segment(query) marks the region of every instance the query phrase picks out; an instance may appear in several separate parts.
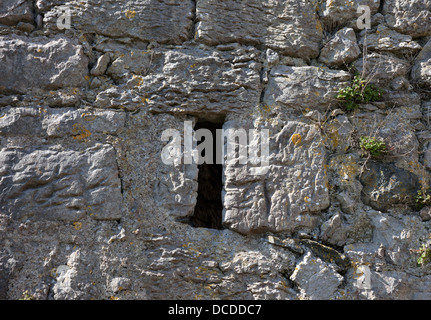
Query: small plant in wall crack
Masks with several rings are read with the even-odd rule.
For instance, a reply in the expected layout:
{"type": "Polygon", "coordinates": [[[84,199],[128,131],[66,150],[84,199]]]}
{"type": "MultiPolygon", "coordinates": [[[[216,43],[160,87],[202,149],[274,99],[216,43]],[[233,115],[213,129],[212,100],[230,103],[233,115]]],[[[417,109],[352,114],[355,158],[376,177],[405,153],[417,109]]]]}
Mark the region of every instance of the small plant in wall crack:
{"type": "Polygon", "coordinates": [[[422,189],[417,191],[417,195],[414,198],[415,205],[417,210],[420,210],[426,206],[427,206],[431,205],[431,195],[429,194],[426,193],[428,192],[424,189],[422,189]]]}
{"type": "Polygon", "coordinates": [[[382,95],[383,91],[374,85],[369,83],[367,80],[362,78],[360,74],[356,73],[353,79],[351,86],[344,88],[339,89],[338,93],[336,98],[340,100],[347,110],[350,111],[357,109],[360,103],[368,103],[380,100],[382,95]]]}
{"type": "Polygon", "coordinates": [[[411,249],[410,252],[417,255],[416,262],[417,267],[421,267],[426,265],[430,263],[431,261],[431,248],[427,245],[423,244],[421,248],[417,250],[415,250],[411,249]]]}
{"type": "Polygon", "coordinates": [[[379,158],[383,156],[384,154],[388,152],[388,149],[386,144],[384,140],[380,138],[373,137],[367,136],[362,136],[360,139],[360,148],[366,152],[370,156],[375,158],[379,158]]]}

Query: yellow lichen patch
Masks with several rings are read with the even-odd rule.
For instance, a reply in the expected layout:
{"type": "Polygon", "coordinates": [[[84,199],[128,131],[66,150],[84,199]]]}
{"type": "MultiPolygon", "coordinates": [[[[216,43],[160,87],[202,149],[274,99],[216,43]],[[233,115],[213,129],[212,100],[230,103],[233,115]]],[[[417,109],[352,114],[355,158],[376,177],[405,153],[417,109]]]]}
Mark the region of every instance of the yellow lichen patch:
{"type": "Polygon", "coordinates": [[[300,134],[293,134],[291,138],[291,140],[294,145],[298,145],[300,142],[301,144],[302,138],[300,134]]]}
{"type": "Polygon", "coordinates": [[[78,123],[77,123],[73,125],[72,130],[72,138],[76,140],[82,140],[90,136],[91,136],[91,132],[88,130],[82,125],[78,123]]]}
{"type": "Polygon", "coordinates": [[[91,206],[87,206],[87,212],[91,217],[93,214],[93,210],[91,206]]]}
{"type": "Polygon", "coordinates": [[[317,20],[316,25],[316,27],[317,31],[322,32],[323,32],[323,27],[321,22],[319,21],[321,20],[317,20]]]}
{"type": "Polygon", "coordinates": [[[309,201],[310,203],[310,198],[307,196],[304,197],[304,202],[308,203],[309,201]]]}
{"type": "Polygon", "coordinates": [[[142,97],[141,100],[143,104],[147,104],[149,100],[148,98],[142,97]]]}
{"type": "Polygon", "coordinates": [[[270,112],[271,110],[270,106],[266,105],[262,105],[264,106],[262,107],[265,112],[270,112]]]}
{"type": "Polygon", "coordinates": [[[134,85],[139,86],[141,86],[143,84],[144,80],[142,76],[136,75],[134,73],[132,81],[134,82],[134,85]]]}
{"type": "Polygon", "coordinates": [[[82,223],[80,222],[74,222],[73,225],[75,230],[80,230],[82,227],[82,223]]]}
{"type": "Polygon", "coordinates": [[[89,121],[94,121],[97,117],[97,116],[89,112],[84,112],[81,116],[84,120],[89,121]]]}
{"type": "Polygon", "coordinates": [[[133,19],[136,15],[136,11],[134,10],[128,10],[125,12],[125,16],[129,19],[133,19]]]}
{"type": "Polygon", "coordinates": [[[109,299],[112,300],[120,300],[119,297],[112,296],[111,295],[109,299]]]}
{"type": "Polygon", "coordinates": [[[88,75],[87,75],[83,78],[88,81],[90,80],[90,76],[88,75]]]}
{"type": "Polygon", "coordinates": [[[335,149],[339,146],[340,140],[340,138],[337,126],[331,123],[332,124],[328,125],[326,132],[326,139],[330,144],[333,149],[335,149]]]}

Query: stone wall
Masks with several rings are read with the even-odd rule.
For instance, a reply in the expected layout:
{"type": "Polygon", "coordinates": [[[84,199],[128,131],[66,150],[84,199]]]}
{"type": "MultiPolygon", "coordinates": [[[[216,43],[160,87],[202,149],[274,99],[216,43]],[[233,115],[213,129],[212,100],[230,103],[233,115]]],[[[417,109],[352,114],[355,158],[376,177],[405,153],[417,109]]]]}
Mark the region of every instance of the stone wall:
{"type": "MultiPolygon", "coordinates": [[[[420,249],[431,245],[431,206],[416,207],[418,189],[426,197],[430,182],[431,158],[431,0],[223,0],[84,0],[2,0],[0,12],[0,299],[34,298],[39,299],[431,299],[431,264],[419,263],[420,249]],[[193,223],[200,181],[198,164],[164,163],[161,155],[168,142],[161,138],[167,128],[183,134],[186,122],[212,122],[224,129],[268,130],[269,159],[264,168],[250,161],[241,165],[236,157],[223,162],[221,229],[193,223]],[[352,83],[354,70],[385,93],[377,102],[362,103],[353,111],[346,109],[336,93],[352,83]],[[358,144],[363,135],[384,139],[387,149],[383,157],[370,157],[358,144]],[[360,29],[357,23],[359,5],[369,6],[372,29],[360,29]]],[[[249,139],[246,148],[263,141],[249,139]]]]}

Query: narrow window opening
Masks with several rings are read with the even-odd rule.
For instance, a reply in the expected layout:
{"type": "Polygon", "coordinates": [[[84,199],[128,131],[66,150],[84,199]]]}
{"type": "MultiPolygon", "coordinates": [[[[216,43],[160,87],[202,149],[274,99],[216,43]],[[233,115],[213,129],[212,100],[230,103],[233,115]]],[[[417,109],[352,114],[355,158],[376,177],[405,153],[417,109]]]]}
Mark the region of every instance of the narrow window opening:
{"type": "MultiPolygon", "coordinates": [[[[195,227],[200,227],[216,229],[223,229],[222,222],[222,213],[223,209],[222,200],[222,190],[223,186],[222,179],[222,172],[223,168],[222,164],[218,164],[216,160],[216,129],[222,129],[222,123],[215,123],[203,121],[196,124],[194,130],[205,129],[211,131],[213,139],[212,148],[213,162],[212,164],[204,163],[198,165],[198,189],[197,202],[195,208],[194,213],[190,218],[191,225],[195,227]]],[[[205,157],[206,148],[202,150],[201,156],[205,157]]],[[[204,142],[206,138],[202,138],[202,140],[196,143],[199,145],[204,142]]]]}

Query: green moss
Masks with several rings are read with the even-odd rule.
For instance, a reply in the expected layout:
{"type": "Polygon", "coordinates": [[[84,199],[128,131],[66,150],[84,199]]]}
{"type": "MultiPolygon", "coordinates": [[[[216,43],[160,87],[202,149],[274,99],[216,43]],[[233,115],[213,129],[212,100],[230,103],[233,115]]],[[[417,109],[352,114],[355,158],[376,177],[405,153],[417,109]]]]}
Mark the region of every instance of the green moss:
{"type": "Polygon", "coordinates": [[[35,300],[35,297],[26,290],[25,292],[24,290],[22,297],[18,300],[35,300]]]}
{"type": "Polygon", "coordinates": [[[342,102],[347,110],[351,111],[356,109],[360,103],[368,103],[380,100],[382,95],[383,91],[372,84],[370,84],[358,74],[355,74],[351,86],[349,87],[339,89],[338,93],[336,97],[338,99],[342,102]]]}
{"type": "Polygon", "coordinates": [[[421,210],[423,207],[431,205],[431,195],[427,194],[425,190],[419,190],[418,189],[417,194],[414,198],[415,205],[417,210],[421,210]]]}
{"type": "Polygon", "coordinates": [[[419,267],[423,266],[427,264],[431,261],[431,249],[425,245],[424,245],[417,251],[419,255],[417,259],[417,266],[419,267]]]}
{"type": "Polygon", "coordinates": [[[383,154],[387,152],[387,147],[385,142],[381,139],[379,139],[375,137],[364,136],[360,138],[360,148],[367,152],[373,157],[377,158],[382,156],[383,154]]]}

